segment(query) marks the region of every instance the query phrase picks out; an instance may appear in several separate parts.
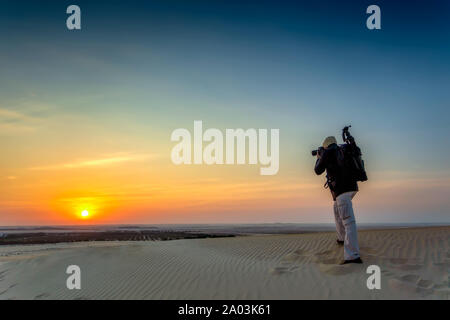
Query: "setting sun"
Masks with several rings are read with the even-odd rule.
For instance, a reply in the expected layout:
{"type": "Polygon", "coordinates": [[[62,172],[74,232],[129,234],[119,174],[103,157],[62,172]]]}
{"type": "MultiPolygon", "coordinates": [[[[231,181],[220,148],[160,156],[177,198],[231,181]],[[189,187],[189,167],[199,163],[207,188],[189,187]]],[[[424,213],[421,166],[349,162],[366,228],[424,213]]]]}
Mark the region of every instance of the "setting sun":
{"type": "Polygon", "coordinates": [[[89,212],[87,210],[83,210],[81,213],[81,216],[84,217],[88,217],[89,216],[89,212]]]}

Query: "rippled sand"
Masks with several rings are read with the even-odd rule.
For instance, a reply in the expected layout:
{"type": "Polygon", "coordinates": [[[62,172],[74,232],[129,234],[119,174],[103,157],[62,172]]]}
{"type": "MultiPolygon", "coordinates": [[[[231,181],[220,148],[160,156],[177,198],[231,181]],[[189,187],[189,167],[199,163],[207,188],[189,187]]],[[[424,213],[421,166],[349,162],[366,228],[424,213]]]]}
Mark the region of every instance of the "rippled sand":
{"type": "Polygon", "coordinates": [[[337,265],[342,258],[342,247],[336,245],[334,232],[304,234],[239,236],[234,238],[193,239],[155,242],[92,242],[46,245],[0,246],[0,299],[328,299],[449,299],[450,227],[427,227],[406,229],[366,230],[360,231],[359,236],[363,265],[337,265]],[[67,290],[65,269],[70,265],[78,265],[81,269],[81,290],[67,290]],[[365,284],[369,276],[365,271],[372,263],[381,267],[381,290],[369,290],[365,284]]]}

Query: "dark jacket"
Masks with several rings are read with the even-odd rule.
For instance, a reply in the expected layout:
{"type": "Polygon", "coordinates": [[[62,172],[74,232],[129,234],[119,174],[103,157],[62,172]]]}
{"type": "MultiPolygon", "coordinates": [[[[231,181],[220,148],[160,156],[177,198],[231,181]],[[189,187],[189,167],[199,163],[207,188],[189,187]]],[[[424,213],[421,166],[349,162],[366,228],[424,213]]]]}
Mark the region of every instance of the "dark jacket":
{"type": "Polygon", "coordinates": [[[331,144],[328,148],[323,150],[321,157],[317,159],[314,170],[317,175],[321,175],[326,169],[327,175],[328,187],[329,187],[334,201],[336,197],[343,193],[353,191],[358,191],[357,181],[353,178],[351,174],[347,171],[345,167],[338,165],[338,156],[339,148],[345,148],[356,147],[356,145],[344,145],[338,146],[335,144],[331,144]]]}

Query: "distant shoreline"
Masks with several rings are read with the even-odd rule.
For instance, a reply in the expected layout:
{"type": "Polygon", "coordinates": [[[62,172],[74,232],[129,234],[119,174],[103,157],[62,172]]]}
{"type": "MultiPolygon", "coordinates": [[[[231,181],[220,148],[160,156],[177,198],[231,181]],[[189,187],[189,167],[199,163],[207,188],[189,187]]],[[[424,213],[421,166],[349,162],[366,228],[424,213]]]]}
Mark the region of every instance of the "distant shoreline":
{"type": "Polygon", "coordinates": [[[184,239],[215,238],[220,237],[232,237],[235,235],[229,234],[218,234],[196,233],[173,231],[152,231],[147,230],[143,231],[110,231],[88,232],[51,232],[17,233],[3,234],[0,238],[0,246],[5,245],[20,245],[43,244],[49,244],[92,241],[162,241],[184,239]]]}
{"type": "MultiPolygon", "coordinates": [[[[207,223],[202,224],[122,224],[88,225],[50,225],[8,226],[0,226],[0,239],[2,235],[16,233],[36,233],[38,232],[52,233],[64,232],[62,233],[75,232],[112,232],[130,231],[177,232],[202,233],[261,234],[282,234],[312,232],[335,231],[335,223],[219,223],[215,224],[207,223]]],[[[363,230],[412,228],[421,227],[443,227],[450,226],[450,222],[441,222],[439,223],[358,223],[358,229],[363,230]]]]}
{"type": "MultiPolygon", "coordinates": [[[[98,241],[162,241],[188,239],[217,238],[256,235],[294,235],[320,233],[335,233],[335,226],[331,224],[327,225],[271,224],[243,224],[241,225],[178,225],[171,228],[160,226],[140,226],[136,225],[130,226],[106,226],[62,227],[33,227],[0,229],[0,246],[7,245],[49,244],[64,243],[98,241]]],[[[373,231],[415,229],[450,227],[450,225],[414,224],[416,225],[384,225],[358,226],[359,231],[373,231]]]]}

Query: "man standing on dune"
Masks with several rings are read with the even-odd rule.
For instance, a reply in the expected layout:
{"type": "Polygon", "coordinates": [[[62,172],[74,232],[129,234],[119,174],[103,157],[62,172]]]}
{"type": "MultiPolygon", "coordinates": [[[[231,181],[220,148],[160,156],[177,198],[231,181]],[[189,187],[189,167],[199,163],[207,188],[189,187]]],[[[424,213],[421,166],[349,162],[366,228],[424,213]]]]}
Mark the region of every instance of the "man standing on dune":
{"type": "Polygon", "coordinates": [[[327,179],[326,186],[330,189],[334,202],[334,212],[337,234],[337,243],[344,246],[344,261],[340,264],[355,263],[362,263],[360,256],[355,218],[352,204],[352,200],[358,190],[357,179],[353,173],[352,169],[345,165],[346,161],[344,159],[348,154],[355,151],[355,154],[360,153],[359,149],[356,145],[353,138],[349,135],[351,138],[351,143],[338,146],[335,136],[328,136],[323,142],[322,146],[317,152],[317,158],[314,170],[317,175],[321,175],[326,169],[327,175],[327,179]]]}

